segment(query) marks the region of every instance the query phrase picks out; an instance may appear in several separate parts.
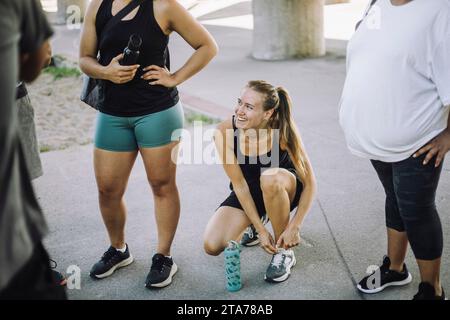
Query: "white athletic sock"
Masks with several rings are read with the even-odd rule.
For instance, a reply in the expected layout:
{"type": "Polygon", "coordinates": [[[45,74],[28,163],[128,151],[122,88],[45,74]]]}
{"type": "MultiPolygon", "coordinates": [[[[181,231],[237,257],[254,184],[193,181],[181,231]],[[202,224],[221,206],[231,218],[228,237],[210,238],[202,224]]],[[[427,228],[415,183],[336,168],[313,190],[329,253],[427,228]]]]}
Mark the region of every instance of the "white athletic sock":
{"type": "Polygon", "coordinates": [[[116,250],[121,252],[124,253],[125,253],[127,246],[125,245],[124,247],[119,249],[120,248],[116,248],[116,250]]]}

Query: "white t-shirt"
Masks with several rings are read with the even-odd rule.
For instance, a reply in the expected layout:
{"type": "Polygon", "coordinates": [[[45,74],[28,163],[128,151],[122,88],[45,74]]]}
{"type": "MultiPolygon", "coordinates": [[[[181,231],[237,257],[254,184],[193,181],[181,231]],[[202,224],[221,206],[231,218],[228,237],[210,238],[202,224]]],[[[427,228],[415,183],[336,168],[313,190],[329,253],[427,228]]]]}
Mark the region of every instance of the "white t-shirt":
{"type": "Polygon", "coordinates": [[[400,6],[393,6],[390,0],[378,0],[349,42],[347,50],[347,76],[340,103],[340,124],[344,131],[349,149],[354,155],[386,162],[397,162],[408,158],[417,150],[447,128],[450,100],[450,0],[415,0],[400,6]]]}

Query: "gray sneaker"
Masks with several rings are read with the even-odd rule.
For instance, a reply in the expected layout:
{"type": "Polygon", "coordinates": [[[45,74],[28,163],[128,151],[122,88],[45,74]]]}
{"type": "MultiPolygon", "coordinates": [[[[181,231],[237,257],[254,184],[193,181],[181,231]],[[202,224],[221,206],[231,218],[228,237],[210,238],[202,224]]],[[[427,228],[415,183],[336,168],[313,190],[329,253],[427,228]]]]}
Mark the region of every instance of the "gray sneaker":
{"type": "Polygon", "coordinates": [[[266,271],[264,279],[268,282],[282,282],[289,278],[291,272],[291,268],[296,265],[296,261],[294,253],[292,249],[284,250],[286,249],[279,249],[277,253],[273,255],[271,262],[266,271]]]}
{"type": "MultiPolygon", "coordinates": [[[[259,236],[253,224],[250,225],[250,226],[246,228],[240,242],[241,245],[248,247],[257,246],[260,242],[259,236]]],[[[266,215],[261,218],[262,223],[265,225],[267,224],[269,220],[267,215],[266,215]]]]}
{"type": "Polygon", "coordinates": [[[249,225],[251,226],[247,227],[244,233],[240,242],[241,245],[248,247],[255,246],[259,244],[260,242],[259,236],[255,229],[253,225],[249,225]]]}

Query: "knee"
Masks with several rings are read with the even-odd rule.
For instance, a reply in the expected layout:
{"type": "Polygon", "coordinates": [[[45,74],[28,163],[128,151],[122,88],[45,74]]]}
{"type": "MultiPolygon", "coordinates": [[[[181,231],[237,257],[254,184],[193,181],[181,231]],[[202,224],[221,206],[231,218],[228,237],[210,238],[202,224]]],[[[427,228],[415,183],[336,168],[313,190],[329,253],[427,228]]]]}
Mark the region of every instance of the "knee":
{"type": "Polygon", "coordinates": [[[163,179],[149,179],[149,182],[153,192],[154,196],[159,197],[165,197],[172,193],[176,191],[176,187],[175,182],[169,180],[163,179]]]}
{"type": "Polygon", "coordinates": [[[267,173],[269,174],[265,174],[261,175],[260,179],[260,183],[261,189],[263,193],[269,195],[278,194],[283,188],[282,180],[278,174],[272,173],[267,173]]]}
{"type": "Polygon", "coordinates": [[[401,205],[399,209],[401,218],[406,225],[426,225],[435,221],[440,218],[439,217],[435,204],[428,204],[426,205],[408,205],[410,206],[401,205]]]}
{"type": "Polygon", "coordinates": [[[124,193],[124,188],[118,187],[116,185],[112,184],[104,184],[100,183],[99,185],[98,183],[98,190],[99,198],[102,200],[115,200],[120,199],[123,197],[124,193]]]}
{"type": "Polygon", "coordinates": [[[206,254],[213,256],[218,256],[224,249],[225,248],[218,243],[213,241],[205,240],[204,243],[204,250],[206,254]]]}

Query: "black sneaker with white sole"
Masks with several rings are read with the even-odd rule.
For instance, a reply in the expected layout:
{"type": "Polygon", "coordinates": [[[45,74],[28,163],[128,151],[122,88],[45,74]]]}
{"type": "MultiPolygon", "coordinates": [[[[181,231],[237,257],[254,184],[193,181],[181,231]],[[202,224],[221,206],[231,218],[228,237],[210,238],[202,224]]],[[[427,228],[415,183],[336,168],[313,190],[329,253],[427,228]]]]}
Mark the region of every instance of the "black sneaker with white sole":
{"type": "Polygon", "coordinates": [[[434,286],[430,284],[425,282],[421,282],[419,285],[419,289],[417,294],[414,296],[413,300],[447,300],[445,296],[444,290],[442,287],[442,292],[441,296],[437,296],[435,290],[434,286]]]}
{"type": "Polygon", "coordinates": [[[268,282],[272,282],[276,283],[285,281],[289,277],[291,272],[291,268],[296,265],[296,261],[294,253],[292,249],[285,250],[280,248],[277,253],[273,255],[271,262],[266,271],[264,279],[268,282]]]}
{"type": "Polygon", "coordinates": [[[173,261],[172,257],[167,257],[158,253],[153,256],[152,261],[152,265],[149,273],[146,279],[145,286],[150,289],[153,288],[162,288],[168,286],[172,281],[173,275],[178,271],[177,265],[173,261]]]}
{"type": "Polygon", "coordinates": [[[111,246],[109,248],[103,255],[99,261],[95,263],[90,272],[90,276],[95,279],[100,279],[105,278],[113,274],[115,270],[127,266],[133,262],[133,257],[129,251],[128,245],[126,245],[126,249],[124,253],[111,246]]]}
{"type": "Polygon", "coordinates": [[[384,256],[382,265],[361,280],[357,286],[358,290],[364,293],[371,294],[380,292],[386,288],[390,286],[402,286],[408,284],[412,281],[412,275],[408,271],[406,265],[404,263],[402,272],[398,272],[390,269],[391,262],[388,256],[384,256]]]}

